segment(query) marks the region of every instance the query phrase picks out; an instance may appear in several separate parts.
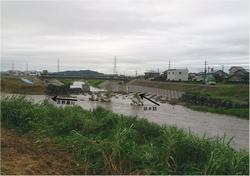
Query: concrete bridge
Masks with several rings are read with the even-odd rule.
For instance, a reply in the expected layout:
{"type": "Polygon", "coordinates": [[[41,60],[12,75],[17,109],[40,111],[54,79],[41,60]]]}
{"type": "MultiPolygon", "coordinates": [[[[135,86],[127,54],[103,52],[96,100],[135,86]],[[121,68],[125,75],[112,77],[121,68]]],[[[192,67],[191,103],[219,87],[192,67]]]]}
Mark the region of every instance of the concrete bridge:
{"type": "Polygon", "coordinates": [[[85,80],[92,79],[109,80],[116,80],[125,81],[133,79],[130,77],[121,76],[111,75],[89,75],[79,76],[75,76],[59,75],[42,75],[38,77],[41,79],[57,78],[74,79],[87,79],[85,80]]]}

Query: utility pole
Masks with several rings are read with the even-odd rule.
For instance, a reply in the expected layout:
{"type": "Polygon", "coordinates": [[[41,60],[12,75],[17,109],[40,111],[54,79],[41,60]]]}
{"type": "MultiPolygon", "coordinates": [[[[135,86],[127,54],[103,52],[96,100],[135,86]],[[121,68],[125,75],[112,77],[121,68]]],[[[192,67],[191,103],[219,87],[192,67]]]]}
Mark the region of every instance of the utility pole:
{"type": "Polygon", "coordinates": [[[26,72],[28,72],[28,62],[26,65],[26,72]]]}
{"type": "Polygon", "coordinates": [[[222,70],[224,73],[224,65],[222,65],[222,70]]]}
{"type": "Polygon", "coordinates": [[[135,75],[137,78],[137,69],[136,71],[136,75],[135,75]]]}
{"type": "Polygon", "coordinates": [[[170,59],[169,62],[168,69],[170,69],[170,59]]]}
{"type": "Polygon", "coordinates": [[[224,65],[222,65],[222,77],[223,83],[225,78],[224,75],[225,77],[224,72],[224,65]]]}
{"type": "Polygon", "coordinates": [[[204,74],[204,83],[206,83],[206,79],[207,71],[207,61],[205,59],[205,63],[204,74]]]}
{"type": "Polygon", "coordinates": [[[14,73],[14,63],[12,63],[12,70],[14,73]]]}
{"type": "Polygon", "coordinates": [[[59,66],[60,62],[59,58],[58,57],[57,64],[57,72],[60,72],[60,64],[59,66]]]}
{"type": "Polygon", "coordinates": [[[116,75],[117,75],[117,71],[116,60],[116,55],[114,59],[114,63],[113,74],[116,75]]]}

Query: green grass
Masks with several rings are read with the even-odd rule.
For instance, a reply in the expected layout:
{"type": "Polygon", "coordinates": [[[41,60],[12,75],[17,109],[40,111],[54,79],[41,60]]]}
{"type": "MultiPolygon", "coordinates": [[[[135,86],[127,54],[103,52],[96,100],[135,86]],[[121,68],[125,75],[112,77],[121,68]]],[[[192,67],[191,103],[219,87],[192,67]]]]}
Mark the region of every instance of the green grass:
{"type": "Polygon", "coordinates": [[[195,93],[206,96],[228,100],[235,102],[240,102],[238,103],[247,102],[249,101],[249,86],[245,85],[230,85],[220,84],[222,85],[217,85],[217,86],[216,90],[206,90],[194,91],[195,93]]]}
{"type": "Polygon", "coordinates": [[[72,85],[75,80],[73,79],[57,79],[65,85],[72,85]]]}
{"type": "Polygon", "coordinates": [[[237,151],[231,148],[225,138],[199,138],[174,127],[159,126],[144,119],[139,119],[135,117],[128,117],[116,114],[101,108],[90,111],[84,110],[80,107],[76,106],[72,107],[56,107],[48,103],[38,104],[33,104],[23,98],[17,97],[13,98],[5,98],[1,100],[1,121],[4,126],[10,128],[16,128],[21,130],[25,133],[29,133],[37,136],[37,141],[42,142],[44,138],[51,138],[58,146],[68,150],[74,154],[76,158],[83,166],[83,173],[88,174],[189,174],[242,174],[249,175],[249,154],[245,151],[237,151]]]}
{"type": "Polygon", "coordinates": [[[215,108],[204,106],[190,105],[192,106],[187,106],[190,108],[198,111],[207,112],[222,114],[230,115],[246,119],[249,119],[249,109],[240,109],[234,108],[230,109],[216,108],[215,108]]]}
{"type": "Polygon", "coordinates": [[[94,79],[96,80],[87,80],[87,82],[90,86],[97,87],[99,87],[97,86],[103,82],[105,81],[103,80],[98,80],[94,79]]]}

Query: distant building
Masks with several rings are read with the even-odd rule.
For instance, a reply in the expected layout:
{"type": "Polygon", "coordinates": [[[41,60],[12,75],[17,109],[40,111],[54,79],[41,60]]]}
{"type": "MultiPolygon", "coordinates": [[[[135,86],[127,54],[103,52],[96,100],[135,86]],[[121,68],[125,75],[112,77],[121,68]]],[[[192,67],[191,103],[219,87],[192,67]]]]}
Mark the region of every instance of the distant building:
{"type": "Polygon", "coordinates": [[[189,73],[188,76],[188,80],[191,81],[195,81],[196,75],[198,74],[194,73],[189,73]]]}
{"type": "Polygon", "coordinates": [[[228,81],[237,82],[243,82],[248,81],[249,77],[249,73],[245,71],[241,70],[237,70],[239,71],[236,71],[228,77],[228,81]]]}
{"type": "Polygon", "coordinates": [[[216,82],[220,82],[226,80],[228,78],[228,74],[221,70],[216,70],[218,71],[215,71],[213,75],[216,81],[216,82]]]}
{"type": "Polygon", "coordinates": [[[229,74],[228,81],[237,82],[248,82],[249,80],[249,72],[242,67],[238,66],[234,66],[229,69],[229,74]]]}
{"type": "Polygon", "coordinates": [[[222,78],[228,78],[228,74],[225,72],[221,70],[218,70],[214,72],[214,74],[220,76],[222,78]]]}
{"type": "Polygon", "coordinates": [[[188,81],[188,69],[169,69],[165,71],[164,74],[167,75],[167,80],[174,81],[188,81]]]}
{"type": "Polygon", "coordinates": [[[25,75],[24,72],[17,70],[10,70],[7,72],[9,75],[18,76],[24,76],[25,75]]]}
{"type": "Polygon", "coordinates": [[[23,73],[27,76],[40,76],[41,74],[41,72],[35,71],[26,71],[23,73]]]}
{"type": "Polygon", "coordinates": [[[144,73],[145,74],[144,78],[145,76],[145,79],[153,79],[160,76],[160,73],[158,72],[153,71],[149,71],[144,73]]]}
{"type": "Polygon", "coordinates": [[[230,68],[229,71],[229,75],[233,75],[234,73],[238,71],[247,72],[243,67],[238,66],[234,66],[230,68]]]}

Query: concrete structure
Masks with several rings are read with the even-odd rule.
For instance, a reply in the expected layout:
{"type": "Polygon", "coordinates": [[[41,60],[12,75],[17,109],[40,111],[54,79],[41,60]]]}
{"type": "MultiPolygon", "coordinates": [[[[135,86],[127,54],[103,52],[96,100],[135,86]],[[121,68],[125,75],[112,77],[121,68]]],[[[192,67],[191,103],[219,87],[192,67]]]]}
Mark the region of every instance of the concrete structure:
{"type": "Polygon", "coordinates": [[[70,93],[79,93],[86,92],[90,92],[90,87],[86,84],[84,82],[80,82],[76,81],[71,85],[70,86],[70,93]]]}
{"type": "Polygon", "coordinates": [[[188,81],[188,69],[170,69],[168,70],[163,73],[167,75],[167,80],[174,81],[188,81]]]}

